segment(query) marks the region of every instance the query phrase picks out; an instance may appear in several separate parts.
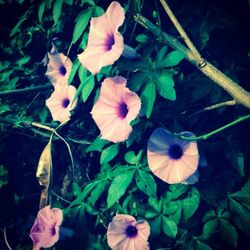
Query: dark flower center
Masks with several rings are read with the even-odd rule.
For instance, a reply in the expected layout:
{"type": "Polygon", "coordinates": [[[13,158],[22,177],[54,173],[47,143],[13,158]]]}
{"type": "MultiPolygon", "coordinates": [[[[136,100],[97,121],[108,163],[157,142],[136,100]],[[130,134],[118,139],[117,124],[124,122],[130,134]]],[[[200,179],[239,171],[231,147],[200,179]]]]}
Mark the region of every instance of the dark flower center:
{"type": "Polygon", "coordinates": [[[179,145],[175,144],[173,144],[173,146],[172,144],[168,150],[168,153],[169,157],[175,160],[176,160],[181,158],[183,154],[183,150],[179,145]]]}
{"type": "Polygon", "coordinates": [[[121,103],[119,106],[119,117],[123,119],[125,118],[128,112],[128,108],[126,103],[121,103]]]}
{"type": "Polygon", "coordinates": [[[64,76],[67,72],[66,67],[65,69],[64,65],[61,65],[59,69],[60,74],[64,76]]]}
{"type": "Polygon", "coordinates": [[[53,236],[57,233],[56,232],[55,226],[53,226],[50,231],[51,231],[51,236],[53,236]]]}
{"type": "Polygon", "coordinates": [[[107,51],[110,51],[111,50],[113,45],[114,45],[115,41],[114,39],[114,35],[112,34],[113,35],[109,35],[106,41],[106,45],[107,51]]]}
{"type": "Polygon", "coordinates": [[[67,108],[70,102],[71,101],[67,98],[66,98],[64,99],[63,99],[62,103],[62,107],[65,108],[67,108]]]}
{"type": "Polygon", "coordinates": [[[126,233],[127,237],[132,238],[137,236],[138,231],[136,227],[131,225],[126,228],[126,233]]]}

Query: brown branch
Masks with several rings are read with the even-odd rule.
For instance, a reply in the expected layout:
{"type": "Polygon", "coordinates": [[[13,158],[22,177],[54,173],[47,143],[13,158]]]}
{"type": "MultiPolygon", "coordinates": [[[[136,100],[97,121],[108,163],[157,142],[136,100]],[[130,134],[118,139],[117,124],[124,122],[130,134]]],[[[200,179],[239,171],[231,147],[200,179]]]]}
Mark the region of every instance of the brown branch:
{"type": "Polygon", "coordinates": [[[27,88],[19,89],[10,90],[0,91],[0,98],[3,97],[11,95],[17,95],[31,92],[43,90],[50,89],[54,88],[52,84],[46,84],[44,85],[40,85],[32,87],[27,88]]]}
{"type": "Polygon", "coordinates": [[[210,63],[203,59],[202,63],[196,57],[191,50],[186,47],[182,44],[175,38],[168,34],[164,32],[158,27],[152,23],[144,17],[140,15],[136,15],[135,18],[136,21],[145,28],[150,31],[156,36],[160,38],[168,44],[172,49],[177,50],[183,53],[186,59],[194,65],[204,74],[222,88],[235,99],[236,102],[250,109],[250,94],[244,89],[230,78],[223,73],[215,67],[210,63]]]}

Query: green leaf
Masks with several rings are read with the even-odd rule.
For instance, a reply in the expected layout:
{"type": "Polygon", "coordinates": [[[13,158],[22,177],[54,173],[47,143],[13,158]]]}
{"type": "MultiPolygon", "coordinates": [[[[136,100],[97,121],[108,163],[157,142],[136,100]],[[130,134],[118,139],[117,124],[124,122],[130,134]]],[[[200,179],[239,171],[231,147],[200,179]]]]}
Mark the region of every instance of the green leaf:
{"type": "Polygon", "coordinates": [[[21,66],[29,62],[30,58],[30,56],[25,56],[23,57],[17,61],[16,62],[17,65],[21,66]]]}
{"type": "Polygon", "coordinates": [[[155,236],[159,235],[161,231],[161,216],[159,216],[157,217],[151,221],[150,222],[150,226],[152,234],[155,236]]]}
{"type": "Polygon", "coordinates": [[[140,43],[145,43],[149,42],[149,37],[147,35],[143,34],[140,34],[136,36],[136,41],[140,43]]]}
{"type": "Polygon", "coordinates": [[[159,213],[161,212],[162,208],[162,204],[161,200],[160,203],[156,197],[149,197],[148,202],[149,204],[153,209],[159,213]]]}
{"type": "Polygon", "coordinates": [[[96,17],[103,15],[105,11],[104,11],[102,7],[98,6],[96,6],[94,7],[93,16],[96,17]]]}
{"type": "Polygon", "coordinates": [[[89,77],[87,81],[86,80],[82,88],[82,98],[83,102],[86,102],[93,89],[95,85],[94,75],[90,75],[93,77],[89,77]]]}
{"type": "Polygon", "coordinates": [[[134,151],[128,151],[125,155],[125,157],[124,157],[127,163],[134,165],[137,164],[138,161],[134,151]]]}
{"type": "Polygon", "coordinates": [[[86,150],[86,153],[93,151],[97,151],[101,152],[103,147],[107,144],[109,143],[109,141],[101,139],[100,137],[97,137],[86,150]]]}
{"type": "Polygon", "coordinates": [[[89,75],[91,76],[85,78],[81,83],[77,89],[77,90],[73,99],[73,102],[78,98],[80,94],[82,94],[83,89],[84,87],[87,83],[87,82],[91,80],[92,77],[93,79],[93,75],[89,75]]]}
{"type": "Polygon", "coordinates": [[[182,209],[180,205],[179,205],[176,211],[172,214],[167,217],[170,217],[168,218],[172,220],[177,224],[178,224],[181,218],[182,213],[182,209]]]}
{"type": "Polygon", "coordinates": [[[163,214],[166,215],[170,215],[176,212],[177,210],[180,206],[180,201],[178,200],[176,201],[174,201],[164,202],[163,207],[163,214]]]}
{"type": "Polygon", "coordinates": [[[94,8],[87,8],[89,9],[80,12],[77,17],[76,22],[73,33],[72,42],[73,44],[76,43],[83,33],[89,23],[89,21],[92,15],[93,9],[94,8]]]}
{"type": "Polygon", "coordinates": [[[107,181],[105,180],[101,182],[97,185],[95,187],[91,192],[90,197],[88,199],[89,202],[94,206],[96,202],[104,191],[105,191],[105,188],[107,184],[107,181]]]}
{"type": "Polygon", "coordinates": [[[213,210],[209,210],[211,211],[206,212],[204,216],[203,217],[202,222],[204,223],[209,220],[217,218],[216,212],[213,210]]]}
{"type": "Polygon", "coordinates": [[[107,204],[107,208],[109,208],[122,197],[125,193],[133,178],[135,171],[136,170],[131,170],[124,173],[115,177],[108,191],[107,204]]]}
{"type": "Polygon", "coordinates": [[[142,108],[147,118],[150,118],[153,108],[155,102],[156,94],[156,90],[154,82],[151,80],[149,81],[148,81],[141,94],[142,108]]]}
{"type": "Polygon", "coordinates": [[[114,144],[106,148],[102,151],[100,160],[100,164],[105,164],[112,160],[119,152],[119,144],[114,144]]]}
{"type": "Polygon", "coordinates": [[[190,218],[195,212],[199,206],[200,200],[200,195],[197,189],[196,188],[192,188],[191,192],[189,193],[189,197],[183,200],[182,201],[182,206],[184,218],[186,220],[190,218]]]}
{"type": "Polygon", "coordinates": [[[187,191],[189,187],[187,186],[189,185],[177,184],[173,184],[169,186],[169,190],[170,191],[166,192],[166,199],[167,201],[174,200],[178,198],[187,191]]]}
{"type": "Polygon", "coordinates": [[[64,4],[65,3],[69,5],[72,5],[73,4],[73,0],[64,0],[64,4]]]}
{"type": "Polygon", "coordinates": [[[8,170],[5,166],[1,165],[0,166],[0,189],[5,185],[8,183],[8,170]]]}
{"type": "Polygon", "coordinates": [[[167,67],[171,67],[175,66],[181,62],[184,58],[185,57],[184,54],[178,51],[173,51],[168,54],[167,54],[165,58],[160,61],[157,66],[159,67],[157,68],[167,67]]]}
{"type": "Polygon", "coordinates": [[[38,12],[38,19],[41,24],[43,16],[45,9],[45,1],[44,1],[39,5],[38,12]]]}
{"type": "Polygon", "coordinates": [[[176,100],[176,93],[174,87],[174,83],[173,78],[167,73],[169,72],[162,72],[162,73],[158,75],[156,73],[154,76],[155,82],[156,80],[156,85],[158,93],[163,97],[169,100],[174,101],[176,100]]]}
{"type": "Polygon", "coordinates": [[[218,226],[218,219],[212,219],[210,220],[209,220],[204,224],[203,229],[202,235],[200,237],[201,239],[206,240],[210,238],[212,234],[214,234],[218,226]]]}
{"type": "Polygon", "coordinates": [[[238,235],[238,234],[235,228],[229,221],[222,219],[220,221],[220,232],[223,240],[231,246],[235,248],[237,247],[238,235]]]}
{"type": "Polygon", "coordinates": [[[137,92],[143,84],[147,81],[150,76],[150,74],[146,72],[134,72],[132,76],[130,80],[129,78],[128,85],[129,89],[130,89],[135,92],[137,92]]]}
{"type": "Polygon", "coordinates": [[[156,196],[156,184],[154,179],[151,174],[148,173],[144,171],[140,170],[139,169],[136,173],[135,180],[136,178],[136,183],[139,189],[147,195],[150,196],[156,196]]]}
{"type": "Polygon", "coordinates": [[[176,223],[172,220],[165,216],[162,216],[162,230],[165,234],[171,238],[175,238],[177,234],[178,230],[176,223]]]}
{"type": "Polygon", "coordinates": [[[158,53],[156,57],[156,67],[159,67],[158,64],[159,66],[166,55],[168,47],[166,45],[162,47],[158,53]]]}
{"type": "Polygon", "coordinates": [[[63,1],[64,0],[56,0],[53,6],[53,17],[55,25],[56,25],[60,17],[62,9],[63,1]]]}
{"type": "Polygon", "coordinates": [[[158,213],[153,210],[148,210],[148,208],[145,212],[145,218],[149,219],[156,218],[154,217],[159,216],[159,213],[158,213]]]}
{"type": "Polygon", "coordinates": [[[212,250],[212,248],[211,248],[206,244],[205,243],[198,240],[196,240],[196,243],[195,250],[212,250]]]}
{"type": "Polygon", "coordinates": [[[81,188],[78,183],[74,182],[72,184],[72,191],[74,195],[74,196],[78,197],[81,193],[81,188]]]}
{"type": "Polygon", "coordinates": [[[71,84],[78,69],[80,65],[80,60],[79,62],[78,57],[73,63],[68,79],[68,83],[71,84]]]}
{"type": "MultiPolygon", "coordinates": [[[[80,65],[78,69],[78,74],[80,81],[81,82],[85,82],[87,79],[87,69],[81,65],[80,65]]],[[[89,75],[91,76],[88,76],[89,79],[92,75],[89,75]]]]}

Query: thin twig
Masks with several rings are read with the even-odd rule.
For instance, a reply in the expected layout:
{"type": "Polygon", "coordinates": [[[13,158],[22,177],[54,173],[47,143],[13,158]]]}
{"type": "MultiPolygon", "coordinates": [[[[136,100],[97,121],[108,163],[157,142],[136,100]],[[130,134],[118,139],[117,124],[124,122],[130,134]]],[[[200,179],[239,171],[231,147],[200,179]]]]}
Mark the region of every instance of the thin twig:
{"type": "Polygon", "coordinates": [[[206,111],[210,111],[211,110],[220,108],[226,106],[232,106],[237,104],[238,103],[234,100],[228,100],[230,101],[226,101],[212,105],[204,108],[200,110],[195,112],[188,116],[189,117],[191,117],[202,113],[206,111]]]}
{"type": "Polygon", "coordinates": [[[160,0],[161,3],[167,14],[177,30],[186,44],[187,46],[193,54],[194,56],[199,62],[201,64],[203,59],[202,58],[200,54],[190,39],[175,16],[169,6],[165,0],[160,0]]]}
{"type": "Polygon", "coordinates": [[[187,48],[183,45],[175,38],[164,32],[144,17],[140,15],[136,15],[135,20],[139,21],[137,22],[167,43],[170,47],[183,53],[186,59],[194,65],[204,74],[208,77],[214,82],[221,87],[236,100],[237,103],[242,105],[250,109],[250,93],[248,92],[230,78],[216,68],[210,63],[204,60],[202,64],[199,63],[196,58],[193,54],[192,51],[187,48]]]}
{"type": "Polygon", "coordinates": [[[13,250],[12,249],[9,244],[7,239],[6,228],[5,226],[4,231],[4,240],[6,245],[9,250],[13,250]]]}
{"type": "Polygon", "coordinates": [[[51,195],[52,194],[61,200],[69,204],[71,204],[71,202],[65,199],[57,194],[53,191],[51,191],[51,195]]]}
{"type": "Polygon", "coordinates": [[[10,90],[1,91],[0,93],[0,97],[3,97],[11,95],[17,95],[31,92],[43,90],[50,89],[52,89],[52,84],[48,84],[44,85],[40,85],[32,87],[20,89],[10,90]]]}

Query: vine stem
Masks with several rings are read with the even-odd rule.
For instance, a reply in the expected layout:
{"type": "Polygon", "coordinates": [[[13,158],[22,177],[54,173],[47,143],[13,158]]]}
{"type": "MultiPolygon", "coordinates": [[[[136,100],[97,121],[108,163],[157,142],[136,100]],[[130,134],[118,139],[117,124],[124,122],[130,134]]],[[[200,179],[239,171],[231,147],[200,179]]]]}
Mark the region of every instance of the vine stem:
{"type": "Polygon", "coordinates": [[[197,59],[197,55],[196,55],[188,48],[181,43],[175,38],[165,32],[162,31],[159,27],[155,25],[147,19],[139,14],[134,17],[137,22],[142,26],[151,32],[156,36],[162,40],[173,49],[179,51],[184,54],[186,60],[187,60],[197,67],[201,72],[222,88],[229,94],[230,94],[237,103],[242,105],[249,109],[250,109],[250,93],[248,92],[238,84],[215,67],[210,63],[204,59],[197,59]]]}
{"type": "Polygon", "coordinates": [[[180,138],[186,140],[192,141],[201,140],[205,140],[214,135],[224,130],[237,124],[250,118],[250,114],[247,115],[243,116],[242,116],[235,120],[221,127],[206,134],[195,137],[188,137],[176,134],[175,135],[180,138]]]}
{"type": "Polygon", "coordinates": [[[12,249],[8,242],[7,238],[6,227],[4,229],[4,240],[6,245],[9,250],[13,250],[12,249]]]}

